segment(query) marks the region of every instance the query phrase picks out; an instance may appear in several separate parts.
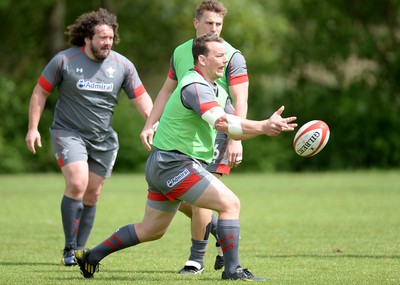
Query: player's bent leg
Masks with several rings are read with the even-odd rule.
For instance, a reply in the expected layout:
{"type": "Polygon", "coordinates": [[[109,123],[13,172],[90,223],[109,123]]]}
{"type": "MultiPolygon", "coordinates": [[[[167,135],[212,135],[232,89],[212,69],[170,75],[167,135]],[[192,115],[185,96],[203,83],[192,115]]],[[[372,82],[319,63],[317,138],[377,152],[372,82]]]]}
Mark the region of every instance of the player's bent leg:
{"type": "Polygon", "coordinates": [[[213,179],[201,196],[195,201],[194,205],[201,207],[207,207],[218,212],[219,214],[219,219],[217,225],[217,233],[224,251],[225,268],[222,274],[222,279],[229,280],[260,281],[265,281],[265,278],[256,277],[249,271],[240,265],[239,256],[239,247],[240,225],[239,219],[240,211],[240,202],[237,196],[219,180],[213,179]]]}
{"type": "Polygon", "coordinates": [[[205,208],[213,210],[217,212],[219,216],[219,220],[234,219],[239,219],[240,211],[240,201],[238,197],[224,184],[218,179],[213,179],[206,189],[194,203],[193,205],[200,208],[205,208]]]}
{"type": "Polygon", "coordinates": [[[171,222],[174,217],[176,212],[167,212],[153,208],[147,205],[146,205],[144,218],[142,222],[135,224],[135,228],[138,239],[142,242],[146,242],[159,239],[164,235],[168,228],[171,222]]]}
{"type": "Polygon", "coordinates": [[[192,239],[199,240],[206,240],[208,239],[209,231],[207,228],[209,225],[211,221],[212,211],[208,209],[196,207],[197,206],[192,206],[192,220],[191,225],[192,239]]]}
{"type": "Polygon", "coordinates": [[[174,211],[168,212],[156,209],[146,205],[144,218],[142,222],[134,224],[127,225],[114,232],[109,238],[102,242],[92,249],[88,250],[77,250],[75,259],[79,266],[82,274],[86,278],[92,278],[94,273],[98,271],[100,261],[107,256],[115,252],[125,248],[137,245],[143,242],[146,242],[158,239],[162,237],[168,228],[176,212],[178,204],[174,211]]]}
{"type": "Polygon", "coordinates": [[[224,254],[225,268],[225,275],[230,276],[235,272],[236,268],[240,267],[238,248],[240,232],[240,225],[239,221],[240,209],[240,202],[237,196],[219,180],[213,179],[204,192],[195,203],[196,206],[203,206],[208,205],[220,215],[217,224],[217,232],[222,248],[225,248],[224,254]]]}

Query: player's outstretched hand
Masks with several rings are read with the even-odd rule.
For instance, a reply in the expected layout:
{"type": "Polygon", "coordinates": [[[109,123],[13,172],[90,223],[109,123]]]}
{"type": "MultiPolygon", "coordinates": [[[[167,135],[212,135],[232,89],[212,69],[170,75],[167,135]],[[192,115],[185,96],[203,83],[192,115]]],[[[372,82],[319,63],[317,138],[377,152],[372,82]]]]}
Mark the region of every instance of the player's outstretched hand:
{"type": "Polygon", "coordinates": [[[297,117],[291,116],[293,117],[282,118],[281,114],[282,114],[284,110],[284,106],[281,106],[278,110],[274,112],[272,116],[266,121],[266,127],[265,134],[269,135],[270,136],[275,136],[279,135],[282,131],[286,132],[290,131],[294,131],[295,130],[293,129],[297,127],[297,123],[291,123],[297,119],[297,117]]]}

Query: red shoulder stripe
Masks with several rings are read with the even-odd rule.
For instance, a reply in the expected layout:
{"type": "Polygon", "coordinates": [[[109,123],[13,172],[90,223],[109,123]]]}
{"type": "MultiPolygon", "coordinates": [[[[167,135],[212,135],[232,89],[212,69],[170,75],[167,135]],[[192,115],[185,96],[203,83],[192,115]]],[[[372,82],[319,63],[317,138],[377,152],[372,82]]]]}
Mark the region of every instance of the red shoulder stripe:
{"type": "Polygon", "coordinates": [[[135,98],[137,98],[144,94],[145,92],[146,94],[146,90],[143,84],[140,85],[140,86],[135,89],[134,88],[135,98]]]}
{"type": "Polygon", "coordinates": [[[247,82],[249,81],[248,76],[248,74],[243,74],[235,76],[230,79],[230,86],[237,85],[242,83],[247,82]]]}
{"type": "Polygon", "coordinates": [[[38,84],[45,90],[49,93],[53,90],[51,89],[53,88],[51,83],[46,80],[46,78],[42,75],[41,75],[38,80],[38,84]]]}

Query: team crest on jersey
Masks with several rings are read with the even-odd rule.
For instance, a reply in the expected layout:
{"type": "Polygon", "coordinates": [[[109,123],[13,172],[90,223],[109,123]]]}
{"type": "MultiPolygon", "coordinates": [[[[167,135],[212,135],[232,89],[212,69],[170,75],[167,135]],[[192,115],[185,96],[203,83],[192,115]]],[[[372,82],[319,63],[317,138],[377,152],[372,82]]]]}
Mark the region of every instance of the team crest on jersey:
{"type": "MultiPolygon", "coordinates": [[[[69,156],[68,155],[69,150],[67,149],[63,149],[61,153],[62,158],[64,161],[68,160],[69,156]]],[[[55,156],[58,161],[60,157],[59,153],[56,153],[55,156]]]]}
{"type": "Polygon", "coordinates": [[[185,178],[190,175],[190,172],[186,167],[183,171],[171,179],[167,180],[167,186],[170,188],[174,187],[177,184],[185,178]]]}
{"type": "Polygon", "coordinates": [[[105,92],[109,92],[113,91],[113,83],[105,84],[107,83],[100,83],[96,82],[86,81],[84,79],[80,79],[77,83],[76,85],[78,89],[82,90],[93,91],[105,92]]]}
{"type": "Polygon", "coordinates": [[[110,67],[106,70],[108,74],[109,79],[110,78],[114,78],[114,74],[116,70],[112,67],[110,67]]]}

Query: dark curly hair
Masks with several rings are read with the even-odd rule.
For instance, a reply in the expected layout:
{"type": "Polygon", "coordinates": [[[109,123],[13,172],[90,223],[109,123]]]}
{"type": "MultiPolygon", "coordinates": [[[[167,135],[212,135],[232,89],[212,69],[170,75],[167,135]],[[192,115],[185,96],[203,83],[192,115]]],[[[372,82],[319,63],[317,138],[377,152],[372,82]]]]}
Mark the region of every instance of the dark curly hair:
{"type": "Polygon", "coordinates": [[[103,8],[101,8],[97,11],[93,11],[85,13],[78,17],[73,24],[69,25],[66,30],[65,34],[68,35],[70,44],[76,46],[81,46],[85,45],[84,39],[87,37],[92,38],[95,33],[95,27],[99,25],[106,25],[112,27],[114,34],[114,44],[119,44],[120,40],[118,32],[118,28],[117,17],[103,8]]]}

